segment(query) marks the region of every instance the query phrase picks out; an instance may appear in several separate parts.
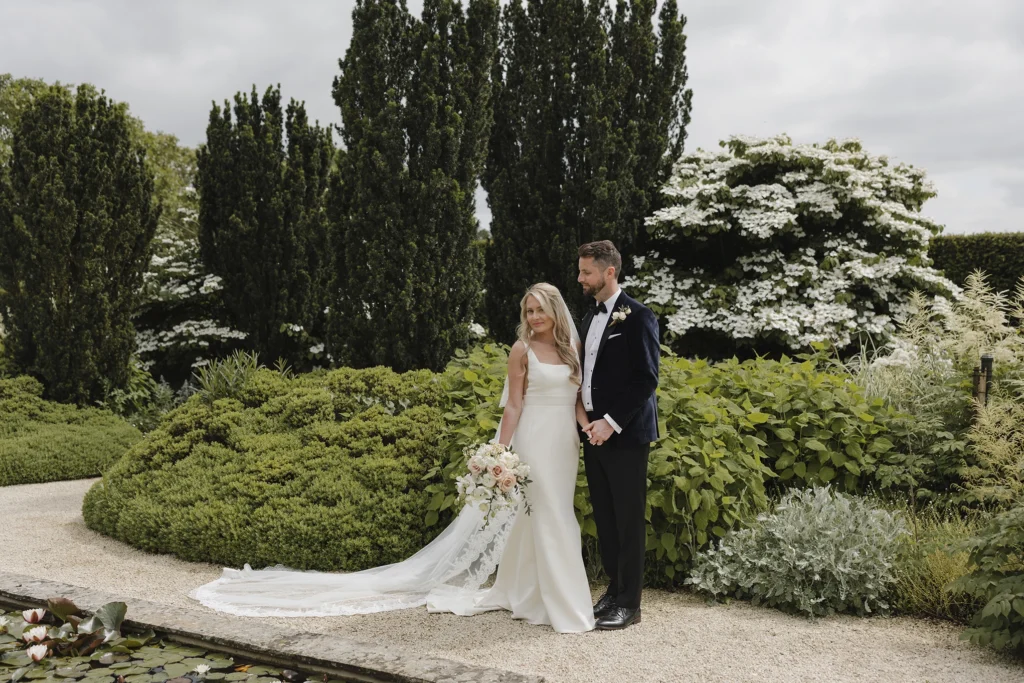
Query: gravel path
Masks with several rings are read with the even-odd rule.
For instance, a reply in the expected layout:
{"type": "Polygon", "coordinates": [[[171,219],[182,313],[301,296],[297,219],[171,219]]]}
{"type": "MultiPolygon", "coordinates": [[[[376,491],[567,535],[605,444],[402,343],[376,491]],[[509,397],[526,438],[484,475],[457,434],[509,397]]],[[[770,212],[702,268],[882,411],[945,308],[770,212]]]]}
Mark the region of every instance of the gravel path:
{"type": "MultiPolygon", "coordinates": [[[[396,644],[426,654],[544,676],[551,682],[589,683],[593,681],[635,682],[732,681],[899,681],[1019,683],[1024,680],[1024,664],[957,640],[959,629],[949,624],[907,619],[836,617],[814,622],[745,604],[709,605],[693,595],[645,591],[643,623],[623,631],[563,635],[511,619],[507,613],[491,612],[471,618],[428,614],[423,608],[354,617],[265,620],[315,632],[334,633],[364,641],[396,644]]],[[[81,500],[93,480],[0,488],[0,550],[0,570],[88,587],[120,595],[205,610],[185,596],[193,588],[217,577],[220,568],[144,553],[86,529],[80,513],[81,500]]]]}

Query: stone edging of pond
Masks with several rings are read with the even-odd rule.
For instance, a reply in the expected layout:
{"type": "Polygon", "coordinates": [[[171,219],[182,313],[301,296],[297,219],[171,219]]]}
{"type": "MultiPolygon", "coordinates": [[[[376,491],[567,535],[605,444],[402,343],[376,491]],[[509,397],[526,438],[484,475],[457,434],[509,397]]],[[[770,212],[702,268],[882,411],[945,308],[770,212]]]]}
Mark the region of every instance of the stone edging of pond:
{"type": "Polygon", "coordinates": [[[67,597],[83,610],[90,613],[104,604],[115,601],[128,603],[125,629],[143,631],[150,629],[175,641],[188,645],[210,647],[233,656],[241,656],[263,663],[321,673],[347,681],[370,683],[385,681],[396,683],[543,683],[543,677],[526,675],[407,652],[400,649],[281,627],[219,613],[185,609],[136,599],[128,599],[81,587],[0,571],[0,606],[23,609],[45,606],[48,598],[67,597]]]}

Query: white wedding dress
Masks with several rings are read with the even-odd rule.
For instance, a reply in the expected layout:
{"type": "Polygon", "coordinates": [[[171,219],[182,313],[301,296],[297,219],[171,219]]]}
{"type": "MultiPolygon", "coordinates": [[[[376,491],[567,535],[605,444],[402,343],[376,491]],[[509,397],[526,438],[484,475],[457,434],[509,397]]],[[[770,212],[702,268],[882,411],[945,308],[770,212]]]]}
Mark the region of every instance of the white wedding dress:
{"type": "Polygon", "coordinates": [[[580,444],[574,416],[578,386],[571,381],[568,366],[542,363],[528,348],[528,381],[520,419],[511,446],[531,468],[528,496],[532,514],[526,514],[523,504],[498,516],[485,525],[481,511],[468,505],[434,541],[403,562],[351,573],[306,572],[277,567],[256,571],[246,566],[243,570],[224,569],[222,577],[193,591],[191,597],[216,610],[244,616],[327,616],[360,614],[426,605],[429,612],[447,612],[468,616],[499,609],[511,610],[512,616],[565,633],[590,631],[595,623],[589,586],[582,559],[580,530],[573,507],[580,444]],[[488,589],[482,588],[497,566],[495,583],[488,589]]]}

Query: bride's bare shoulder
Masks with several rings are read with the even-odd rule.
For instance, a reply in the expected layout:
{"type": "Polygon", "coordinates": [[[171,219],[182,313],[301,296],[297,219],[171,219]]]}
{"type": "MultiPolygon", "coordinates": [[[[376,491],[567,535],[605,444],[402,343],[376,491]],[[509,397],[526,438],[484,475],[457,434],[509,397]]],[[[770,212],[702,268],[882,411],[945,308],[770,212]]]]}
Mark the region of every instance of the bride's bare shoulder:
{"type": "Polygon", "coordinates": [[[527,351],[527,347],[522,340],[517,340],[511,348],[509,355],[509,362],[510,366],[514,364],[525,364],[527,351]]]}

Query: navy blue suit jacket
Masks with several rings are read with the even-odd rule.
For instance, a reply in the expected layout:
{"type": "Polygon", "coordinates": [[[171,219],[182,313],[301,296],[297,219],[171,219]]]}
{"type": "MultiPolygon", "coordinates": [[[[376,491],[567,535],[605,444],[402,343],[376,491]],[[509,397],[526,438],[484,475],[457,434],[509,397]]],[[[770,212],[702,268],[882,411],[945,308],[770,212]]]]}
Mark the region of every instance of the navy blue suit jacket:
{"type": "MultiPolygon", "coordinates": [[[[623,430],[610,440],[624,443],[648,444],[659,439],[656,389],[658,385],[660,360],[660,332],[657,318],[651,310],[622,291],[616,302],[615,310],[626,307],[631,311],[624,321],[616,323],[610,318],[602,335],[591,378],[592,415],[598,419],[607,413],[623,430]]],[[[593,315],[592,310],[582,319],[580,335],[585,346],[593,315]]],[[[582,363],[585,372],[586,354],[584,350],[582,363]]]]}

